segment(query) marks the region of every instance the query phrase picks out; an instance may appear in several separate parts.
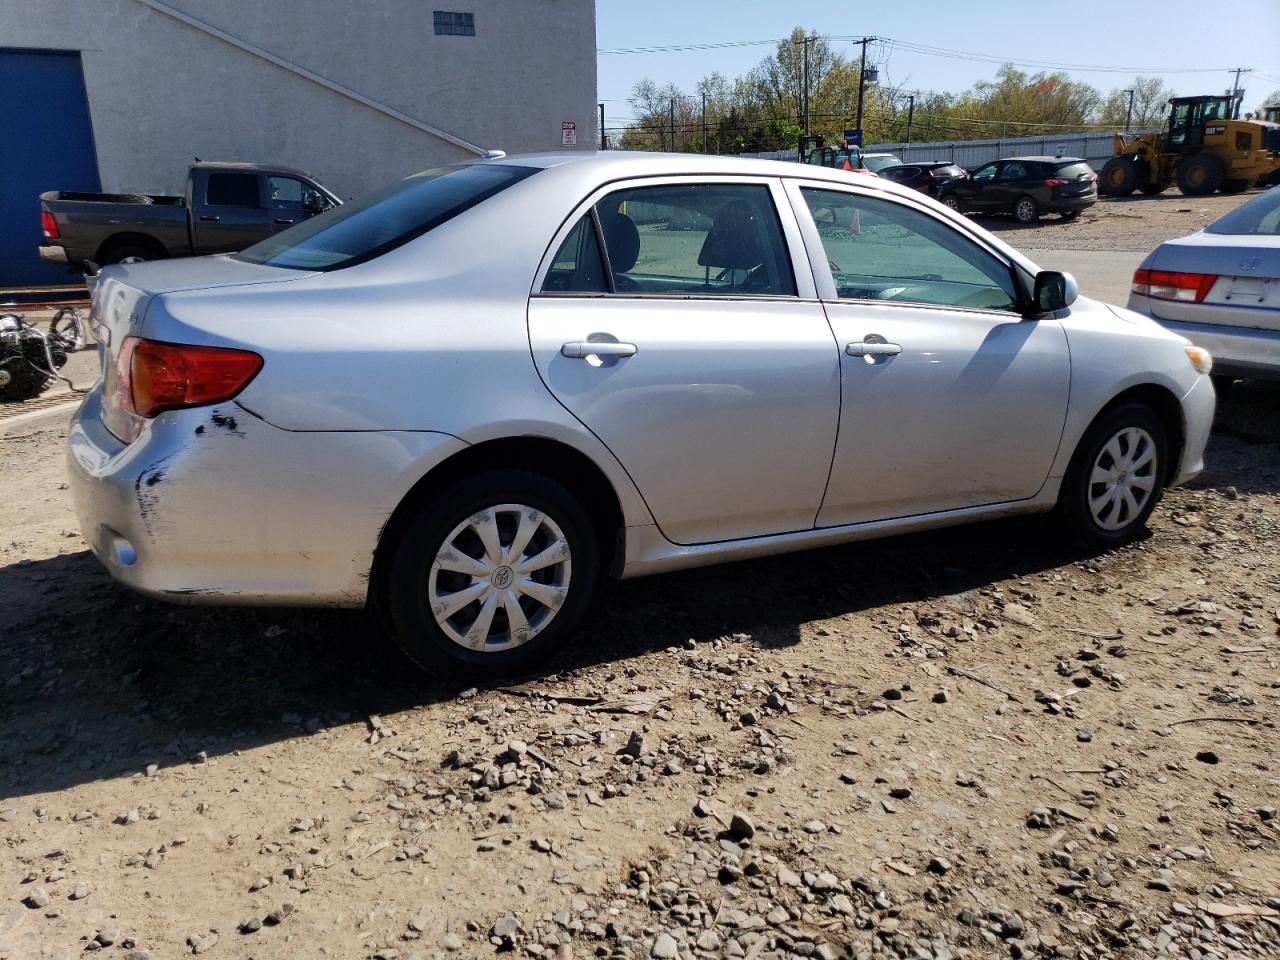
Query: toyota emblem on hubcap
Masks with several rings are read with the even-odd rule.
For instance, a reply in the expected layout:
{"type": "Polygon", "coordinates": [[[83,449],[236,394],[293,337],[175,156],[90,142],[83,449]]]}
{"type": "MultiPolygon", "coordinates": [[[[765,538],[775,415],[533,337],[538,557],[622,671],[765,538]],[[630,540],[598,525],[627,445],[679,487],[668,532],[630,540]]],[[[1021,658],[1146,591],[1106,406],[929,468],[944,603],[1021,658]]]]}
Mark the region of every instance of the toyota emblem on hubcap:
{"type": "Polygon", "coordinates": [[[492,586],[497,589],[505,589],[509,587],[514,577],[512,567],[504,565],[497,568],[494,572],[491,578],[492,586]]]}

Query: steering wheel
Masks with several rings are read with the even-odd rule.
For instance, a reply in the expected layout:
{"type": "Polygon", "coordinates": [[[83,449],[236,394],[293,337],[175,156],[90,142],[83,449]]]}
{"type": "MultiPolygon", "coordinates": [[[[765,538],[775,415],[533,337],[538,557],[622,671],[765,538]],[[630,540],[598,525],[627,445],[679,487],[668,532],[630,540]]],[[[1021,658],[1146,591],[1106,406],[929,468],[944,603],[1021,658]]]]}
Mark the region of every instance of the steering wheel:
{"type": "Polygon", "coordinates": [[[765,264],[760,264],[749,271],[739,288],[746,292],[767,292],[771,285],[765,264]]]}

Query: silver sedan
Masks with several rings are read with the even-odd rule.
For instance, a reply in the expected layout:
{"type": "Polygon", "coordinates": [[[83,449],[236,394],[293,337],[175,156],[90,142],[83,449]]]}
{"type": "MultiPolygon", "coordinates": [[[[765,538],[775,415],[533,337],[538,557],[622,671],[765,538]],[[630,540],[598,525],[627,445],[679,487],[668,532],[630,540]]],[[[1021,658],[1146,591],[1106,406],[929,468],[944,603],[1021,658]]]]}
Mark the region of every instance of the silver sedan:
{"type": "Polygon", "coordinates": [[[1015,514],[1056,511],[1073,537],[1094,550],[1126,542],[1141,531],[1164,488],[1198,473],[1214,407],[1209,355],[1138,314],[1077,297],[1073,279],[1037,266],[965,218],[897,185],[799,165],[709,157],[607,153],[500,158],[426,171],[231,255],[105,269],[92,307],[105,373],[76,416],[69,437],[69,469],[82,528],[97,556],[120,581],[153,596],[185,601],[372,606],[411,658],[434,671],[485,673],[528,663],[571,639],[601,576],[628,577],[1015,514]]]}
{"type": "Polygon", "coordinates": [[[1161,244],[1146,257],[1135,274],[1128,307],[1152,317],[1170,329],[1211,351],[1215,359],[1215,379],[1221,384],[1237,378],[1280,380],[1280,188],[1271,188],[1196,233],[1161,244]]]}

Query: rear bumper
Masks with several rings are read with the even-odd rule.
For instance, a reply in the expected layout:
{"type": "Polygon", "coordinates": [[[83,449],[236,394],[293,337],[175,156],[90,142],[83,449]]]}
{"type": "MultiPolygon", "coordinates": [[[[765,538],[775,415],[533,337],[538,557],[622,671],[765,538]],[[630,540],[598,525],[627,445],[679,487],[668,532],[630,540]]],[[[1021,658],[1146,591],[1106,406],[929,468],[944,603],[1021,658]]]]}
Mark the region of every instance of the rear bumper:
{"type": "Polygon", "coordinates": [[[123,445],[100,423],[100,387],[90,393],[72,421],[68,437],[68,477],[81,529],[93,552],[116,579],[144,594],[175,601],[341,606],[361,607],[366,601],[373,556],[383,526],[410,488],[431,466],[467,445],[447,434],[402,432],[307,433],[281,431],[232,404],[167,413],[149,422],[135,442],[123,445]]]}
{"type": "Polygon", "coordinates": [[[1085,209],[1097,203],[1097,193],[1079,197],[1065,197],[1053,198],[1042,208],[1049,212],[1060,212],[1085,209]]]}
{"type": "Polygon", "coordinates": [[[41,244],[38,249],[40,257],[47,261],[68,264],[68,256],[64,247],[60,245],[48,244],[41,244]]]}
{"type": "Polygon", "coordinates": [[[1194,344],[1208,350],[1213,357],[1215,374],[1252,379],[1280,380],[1280,332],[1242,327],[1168,320],[1153,316],[1164,327],[1185,337],[1194,344]]]}

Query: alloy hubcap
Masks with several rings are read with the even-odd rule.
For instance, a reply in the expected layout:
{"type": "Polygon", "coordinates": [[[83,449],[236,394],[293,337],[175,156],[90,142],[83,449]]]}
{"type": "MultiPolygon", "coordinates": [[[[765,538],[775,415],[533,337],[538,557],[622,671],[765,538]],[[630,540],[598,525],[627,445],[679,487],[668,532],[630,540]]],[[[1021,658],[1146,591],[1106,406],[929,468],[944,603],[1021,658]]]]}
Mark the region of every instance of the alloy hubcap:
{"type": "Polygon", "coordinates": [[[526,644],[549,625],[565,601],[571,577],[571,550],[562,529],[548,516],[533,507],[508,503],[482,509],[456,526],[439,547],[428,576],[428,601],[437,626],[457,644],[477,652],[498,652],[526,644]]]}
{"type": "Polygon", "coordinates": [[[1017,212],[1020,219],[1027,220],[1031,217],[1033,208],[1030,203],[1026,201],[1023,201],[1018,204],[1017,212]]]}
{"type": "Polygon", "coordinates": [[[1155,443],[1149,433],[1139,427],[1127,427],[1118,432],[1101,448],[1092,470],[1088,492],[1090,513],[1097,524],[1104,530],[1119,530],[1133,522],[1146,506],[1154,490],[1158,466],[1155,443]]]}

